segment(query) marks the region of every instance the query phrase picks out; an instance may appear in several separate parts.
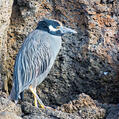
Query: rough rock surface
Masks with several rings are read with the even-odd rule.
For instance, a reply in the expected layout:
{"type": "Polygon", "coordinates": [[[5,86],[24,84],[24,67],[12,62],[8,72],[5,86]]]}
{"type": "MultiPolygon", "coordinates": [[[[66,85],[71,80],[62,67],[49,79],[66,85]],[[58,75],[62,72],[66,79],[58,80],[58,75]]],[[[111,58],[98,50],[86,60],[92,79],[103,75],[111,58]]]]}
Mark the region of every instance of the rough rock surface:
{"type": "Polygon", "coordinates": [[[0,119],[23,119],[20,117],[22,114],[21,106],[18,104],[17,105],[11,101],[7,98],[7,94],[0,91],[0,119]]]}
{"type": "MultiPolygon", "coordinates": [[[[8,99],[5,93],[0,92],[0,112],[12,112],[18,114],[16,115],[21,115],[22,112],[21,109],[20,105],[17,105],[8,99]]],[[[0,119],[1,119],[1,118],[0,117],[0,119]]]]}
{"type": "Polygon", "coordinates": [[[107,110],[108,114],[106,117],[106,119],[119,119],[119,105],[114,105],[116,106],[112,106],[107,110]]]}
{"type": "Polygon", "coordinates": [[[46,110],[38,108],[37,108],[28,103],[24,103],[22,106],[23,111],[24,115],[27,115],[22,117],[24,118],[22,119],[40,119],[38,118],[43,119],[58,119],[56,118],[61,119],[81,119],[80,116],[78,116],[67,113],[62,112],[57,110],[51,109],[44,109],[46,110]]]}
{"type": "Polygon", "coordinates": [[[25,102],[22,103],[22,109],[23,113],[27,116],[23,116],[24,119],[33,119],[31,118],[35,119],[40,118],[46,119],[45,118],[51,119],[49,118],[56,119],[58,118],[63,119],[101,119],[105,118],[106,113],[106,109],[100,105],[99,104],[99,103],[94,101],[91,97],[87,95],[82,93],[82,94],[79,95],[76,100],[71,101],[67,104],[64,104],[60,107],[58,107],[55,109],[52,108],[44,110],[42,109],[36,108],[30,104],[25,102]]]}
{"type": "Polygon", "coordinates": [[[1,112],[0,115],[0,119],[23,119],[21,117],[16,115],[15,113],[7,112],[1,112]]]}
{"type": "Polygon", "coordinates": [[[97,106],[93,99],[89,98],[91,97],[85,94],[80,94],[77,100],[70,101],[68,104],[64,104],[60,107],[57,108],[57,109],[62,111],[63,112],[72,113],[76,115],[81,116],[81,118],[88,119],[101,119],[105,117],[106,111],[105,109],[100,107],[101,106],[97,106]]]}
{"type": "Polygon", "coordinates": [[[21,105],[17,104],[17,105],[12,102],[11,101],[7,99],[7,94],[0,92],[0,119],[117,119],[118,117],[119,112],[119,108],[118,105],[104,104],[99,103],[91,98],[91,97],[83,93],[78,96],[77,99],[71,101],[67,104],[63,104],[63,105],[56,108],[57,109],[50,108],[52,107],[48,107],[45,109],[37,108],[32,105],[32,104],[27,101],[24,101],[19,104],[21,105]]]}
{"type": "Polygon", "coordinates": [[[3,86],[3,82],[1,80],[4,79],[4,81],[7,80],[7,67],[8,69],[6,61],[7,57],[7,31],[9,26],[10,20],[12,9],[13,0],[8,0],[10,1],[6,0],[1,0],[0,2],[0,90],[1,90],[3,86]]]}

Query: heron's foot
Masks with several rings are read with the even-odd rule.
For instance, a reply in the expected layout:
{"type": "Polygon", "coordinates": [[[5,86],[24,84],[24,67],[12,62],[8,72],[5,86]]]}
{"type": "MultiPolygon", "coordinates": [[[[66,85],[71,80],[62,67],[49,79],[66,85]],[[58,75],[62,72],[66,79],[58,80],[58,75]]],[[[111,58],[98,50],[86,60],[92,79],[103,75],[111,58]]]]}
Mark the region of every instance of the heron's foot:
{"type": "Polygon", "coordinates": [[[43,109],[47,108],[45,106],[41,104],[40,107],[43,109]]]}
{"type": "Polygon", "coordinates": [[[39,104],[39,105],[42,109],[46,109],[44,108],[46,107],[40,99],[38,96],[37,100],[39,104]]]}
{"type": "Polygon", "coordinates": [[[45,108],[51,110],[55,111],[57,110],[53,108],[48,106],[45,106],[45,108]]]}
{"type": "Polygon", "coordinates": [[[29,86],[29,88],[33,94],[34,96],[34,103],[36,107],[38,107],[37,104],[37,100],[41,108],[45,109],[45,106],[41,100],[38,96],[36,92],[36,88],[34,88],[31,86],[29,86]]]}
{"type": "MultiPolygon", "coordinates": [[[[38,107],[37,100],[34,100],[34,103],[35,107],[39,108],[38,107]]],[[[45,106],[39,103],[40,107],[43,109],[45,109],[45,106]]]]}
{"type": "Polygon", "coordinates": [[[39,108],[38,107],[38,102],[39,104],[39,106],[43,109],[45,109],[45,106],[42,102],[41,104],[41,100],[40,102],[39,99],[37,104],[37,99],[34,95],[35,98],[33,99],[35,99],[34,102],[35,107],[39,108]]]}

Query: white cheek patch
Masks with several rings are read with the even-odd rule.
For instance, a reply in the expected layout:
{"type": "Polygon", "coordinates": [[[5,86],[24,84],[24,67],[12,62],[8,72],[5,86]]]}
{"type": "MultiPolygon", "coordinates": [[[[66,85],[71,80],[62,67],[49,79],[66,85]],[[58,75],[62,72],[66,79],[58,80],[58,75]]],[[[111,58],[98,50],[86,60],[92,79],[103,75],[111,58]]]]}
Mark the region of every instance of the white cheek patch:
{"type": "Polygon", "coordinates": [[[50,31],[54,31],[54,32],[58,30],[56,29],[51,25],[49,25],[49,29],[50,31]]]}

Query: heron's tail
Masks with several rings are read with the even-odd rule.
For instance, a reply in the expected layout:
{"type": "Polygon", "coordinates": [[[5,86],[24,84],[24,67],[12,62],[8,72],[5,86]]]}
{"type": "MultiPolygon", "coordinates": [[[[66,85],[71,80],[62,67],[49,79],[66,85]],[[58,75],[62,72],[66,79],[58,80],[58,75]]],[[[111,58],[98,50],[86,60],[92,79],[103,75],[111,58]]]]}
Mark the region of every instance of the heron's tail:
{"type": "Polygon", "coordinates": [[[15,89],[13,85],[11,92],[10,93],[9,99],[15,102],[19,101],[18,100],[18,96],[19,96],[17,92],[16,93],[15,89]]]}

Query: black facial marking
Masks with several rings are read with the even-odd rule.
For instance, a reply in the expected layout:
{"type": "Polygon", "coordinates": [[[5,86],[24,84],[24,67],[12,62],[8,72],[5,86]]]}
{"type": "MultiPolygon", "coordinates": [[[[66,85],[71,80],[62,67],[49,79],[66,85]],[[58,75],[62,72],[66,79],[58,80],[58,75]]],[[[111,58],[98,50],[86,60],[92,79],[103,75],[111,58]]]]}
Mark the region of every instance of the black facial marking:
{"type": "Polygon", "coordinates": [[[47,22],[43,21],[40,21],[37,26],[36,29],[47,31],[49,30],[49,28],[47,22]]]}
{"type": "Polygon", "coordinates": [[[39,22],[36,29],[37,29],[41,30],[46,31],[51,34],[54,35],[60,36],[61,35],[61,31],[60,30],[54,31],[50,31],[49,27],[50,25],[54,28],[56,29],[59,25],[60,27],[60,23],[54,20],[50,20],[46,19],[44,20],[39,22]]]}
{"type": "Polygon", "coordinates": [[[55,29],[58,25],[59,26],[61,25],[56,21],[52,20],[48,20],[46,19],[44,20],[48,23],[46,24],[53,26],[55,29]]]}

